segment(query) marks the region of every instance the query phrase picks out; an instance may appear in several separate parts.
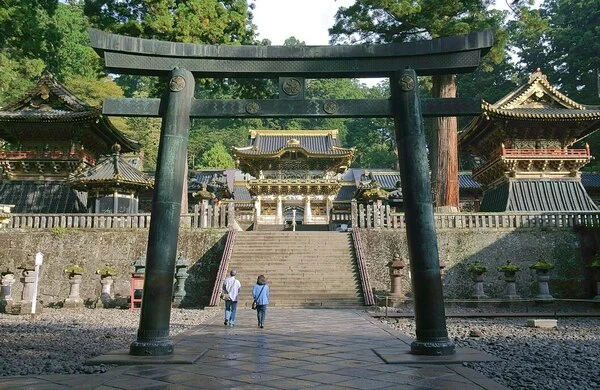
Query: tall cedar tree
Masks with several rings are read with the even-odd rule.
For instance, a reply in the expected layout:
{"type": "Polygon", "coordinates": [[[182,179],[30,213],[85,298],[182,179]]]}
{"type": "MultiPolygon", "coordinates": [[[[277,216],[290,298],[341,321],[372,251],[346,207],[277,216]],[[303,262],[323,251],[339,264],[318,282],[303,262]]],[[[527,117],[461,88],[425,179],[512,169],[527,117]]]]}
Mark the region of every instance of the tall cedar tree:
{"type": "MultiPolygon", "coordinates": [[[[504,12],[489,9],[492,1],[468,0],[461,1],[455,0],[357,0],[355,4],[349,7],[343,7],[338,10],[334,26],[329,30],[332,43],[381,43],[404,42],[464,34],[492,27],[497,30],[496,46],[490,55],[496,63],[502,59],[505,35],[499,27],[505,16],[504,12]]],[[[432,145],[432,180],[434,188],[436,206],[451,210],[457,210],[459,201],[458,178],[457,119],[453,117],[435,119],[434,130],[437,134],[432,145]]],[[[433,85],[432,96],[437,97],[456,97],[456,75],[439,75],[433,77],[433,85]]]]}

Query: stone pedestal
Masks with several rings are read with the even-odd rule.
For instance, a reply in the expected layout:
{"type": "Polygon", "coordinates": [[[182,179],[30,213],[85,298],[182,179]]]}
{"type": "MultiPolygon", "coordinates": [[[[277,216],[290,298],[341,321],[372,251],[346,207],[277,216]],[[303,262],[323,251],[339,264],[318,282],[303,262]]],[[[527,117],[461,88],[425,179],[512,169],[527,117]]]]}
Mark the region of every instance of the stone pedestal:
{"type": "Polygon", "coordinates": [[[536,273],[538,285],[538,293],[535,297],[536,301],[551,301],[555,298],[550,294],[548,282],[549,280],[549,274],[548,270],[536,270],[536,273]]]}
{"type": "Polygon", "coordinates": [[[473,297],[477,299],[484,299],[488,298],[484,291],[484,274],[480,273],[481,274],[473,273],[472,275],[472,279],[475,284],[474,285],[473,297]]]}
{"type": "Polygon", "coordinates": [[[396,254],[393,261],[390,261],[387,265],[389,269],[391,284],[391,290],[390,295],[393,297],[398,297],[402,296],[401,283],[402,270],[406,265],[400,256],[396,254]]]}
{"type": "Polygon", "coordinates": [[[185,282],[188,277],[187,271],[184,269],[179,269],[175,275],[176,281],[175,291],[173,297],[173,302],[174,306],[178,307],[180,305],[186,294],[185,289],[185,282]]]}
{"type": "Polygon", "coordinates": [[[0,303],[0,313],[11,313],[13,305],[12,290],[12,286],[16,280],[13,273],[4,273],[1,278],[0,303]]]}
{"type": "MultiPolygon", "coordinates": [[[[20,280],[23,285],[22,295],[20,301],[13,304],[12,311],[13,314],[23,314],[21,315],[31,314],[32,310],[33,300],[35,285],[35,280],[37,276],[35,270],[29,269],[24,269],[22,273],[20,280]]],[[[36,314],[42,312],[42,306],[39,300],[36,304],[36,314]]]]}
{"type": "Polygon", "coordinates": [[[112,276],[105,276],[101,278],[102,291],[101,293],[100,300],[102,301],[103,305],[104,308],[108,308],[111,307],[112,298],[111,291],[111,287],[113,283],[113,279],[112,276]]]}
{"type": "Polygon", "coordinates": [[[520,295],[517,294],[516,287],[516,277],[514,272],[505,272],[505,280],[506,284],[505,291],[503,297],[507,299],[521,299],[520,295]]]}
{"type": "Polygon", "coordinates": [[[80,287],[82,280],[82,274],[74,274],[69,276],[70,290],[69,297],[64,300],[63,305],[64,308],[78,308],[83,307],[83,300],[80,296],[80,287]]]}

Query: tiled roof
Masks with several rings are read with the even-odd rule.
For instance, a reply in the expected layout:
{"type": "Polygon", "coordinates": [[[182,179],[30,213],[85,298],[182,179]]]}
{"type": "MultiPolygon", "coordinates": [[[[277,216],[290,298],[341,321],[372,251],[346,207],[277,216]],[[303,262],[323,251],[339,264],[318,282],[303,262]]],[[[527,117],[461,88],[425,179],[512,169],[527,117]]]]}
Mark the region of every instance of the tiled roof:
{"type": "Polygon", "coordinates": [[[0,136],[9,142],[19,142],[19,137],[32,133],[37,136],[40,125],[53,131],[62,131],[61,123],[76,122],[82,122],[87,125],[77,125],[82,132],[88,135],[88,139],[102,140],[106,149],[97,152],[106,153],[114,142],[120,143],[124,152],[138,151],[142,146],[138,142],[129,138],[114,126],[107,117],[102,116],[102,106],[92,106],[76,97],[70,90],[56,80],[50,72],[46,71],[39,79],[34,88],[22,97],[15,101],[4,105],[0,108],[0,136]],[[25,126],[16,133],[11,127],[11,123],[33,123],[38,126],[25,126]]]}
{"type": "Polygon", "coordinates": [[[73,175],[68,182],[74,187],[80,189],[88,189],[108,185],[117,185],[125,188],[129,187],[138,188],[149,188],[153,187],[153,179],[149,176],[130,165],[127,160],[118,151],[111,155],[102,157],[96,166],[92,167],[81,173],[73,175]]]}
{"type": "Polygon", "coordinates": [[[485,212],[518,211],[554,212],[571,211],[598,211],[597,207],[587,194],[579,179],[556,179],[552,180],[540,179],[515,179],[507,182],[485,193],[481,204],[480,211],[485,212]]]}
{"type": "Polygon", "coordinates": [[[66,111],[76,111],[80,112],[93,111],[99,111],[98,108],[93,107],[78,98],[69,90],[63,84],[59,83],[49,71],[45,71],[43,75],[38,80],[36,84],[27,94],[15,101],[1,107],[2,111],[50,110],[50,109],[66,111]]]}
{"type": "Polygon", "coordinates": [[[251,201],[252,197],[247,187],[245,185],[243,186],[234,186],[233,189],[233,199],[236,201],[251,201]]]}
{"type": "Polygon", "coordinates": [[[334,200],[337,201],[348,201],[352,200],[357,189],[356,186],[352,185],[345,185],[340,188],[334,200]]]}
{"type": "Polygon", "coordinates": [[[86,212],[87,193],[77,191],[67,186],[65,182],[45,182],[39,183],[28,181],[4,181],[0,183],[0,203],[5,204],[11,204],[16,206],[12,209],[12,213],[67,213],[86,212]]]}
{"type": "Polygon", "coordinates": [[[308,154],[331,155],[344,155],[355,152],[353,148],[343,148],[339,146],[339,142],[336,130],[304,130],[298,131],[290,130],[284,131],[262,130],[252,130],[251,135],[250,146],[239,148],[234,148],[234,153],[242,155],[273,155],[278,154],[289,148],[299,148],[305,150],[308,154]]]}

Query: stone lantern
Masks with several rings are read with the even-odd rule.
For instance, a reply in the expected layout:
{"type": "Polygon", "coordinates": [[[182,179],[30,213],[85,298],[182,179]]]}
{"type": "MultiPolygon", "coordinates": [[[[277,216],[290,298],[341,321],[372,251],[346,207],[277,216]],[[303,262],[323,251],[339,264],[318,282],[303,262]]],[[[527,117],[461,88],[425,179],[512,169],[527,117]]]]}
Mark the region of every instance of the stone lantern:
{"type": "Polygon", "coordinates": [[[1,279],[0,302],[0,313],[11,313],[13,304],[12,291],[12,286],[15,282],[15,278],[14,273],[7,269],[6,271],[1,273],[1,279]]]}
{"type": "Polygon", "coordinates": [[[175,276],[176,282],[175,287],[175,291],[173,295],[173,302],[174,306],[179,306],[185,296],[185,281],[188,277],[187,268],[187,260],[181,253],[176,261],[175,267],[176,271],[175,276]]]}
{"type": "Polygon", "coordinates": [[[146,257],[143,253],[132,265],[134,267],[134,271],[132,274],[133,277],[136,277],[143,278],[145,273],[146,261],[146,257]]]}
{"type": "Polygon", "coordinates": [[[401,292],[401,279],[403,267],[404,269],[406,265],[398,253],[394,255],[394,260],[390,261],[387,265],[389,268],[391,283],[391,291],[390,295],[394,297],[398,297],[402,295],[401,292]]]}

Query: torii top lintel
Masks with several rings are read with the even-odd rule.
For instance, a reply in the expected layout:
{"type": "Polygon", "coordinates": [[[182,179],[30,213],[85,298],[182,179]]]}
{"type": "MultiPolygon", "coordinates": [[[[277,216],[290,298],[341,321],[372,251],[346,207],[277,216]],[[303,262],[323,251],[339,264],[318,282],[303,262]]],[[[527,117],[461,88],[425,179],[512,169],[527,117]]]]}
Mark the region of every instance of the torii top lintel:
{"type": "Polygon", "coordinates": [[[437,38],[432,40],[387,44],[288,47],[282,46],[237,46],[192,44],[136,38],[108,33],[95,29],[88,29],[92,46],[104,59],[108,71],[123,74],[161,75],[177,67],[186,69],[197,75],[216,78],[233,77],[274,78],[284,76],[295,76],[311,78],[374,77],[389,77],[392,73],[408,67],[413,69],[420,75],[466,73],[474,71],[481,59],[493,45],[494,32],[490,29],[465,35],[437,38]]]}

